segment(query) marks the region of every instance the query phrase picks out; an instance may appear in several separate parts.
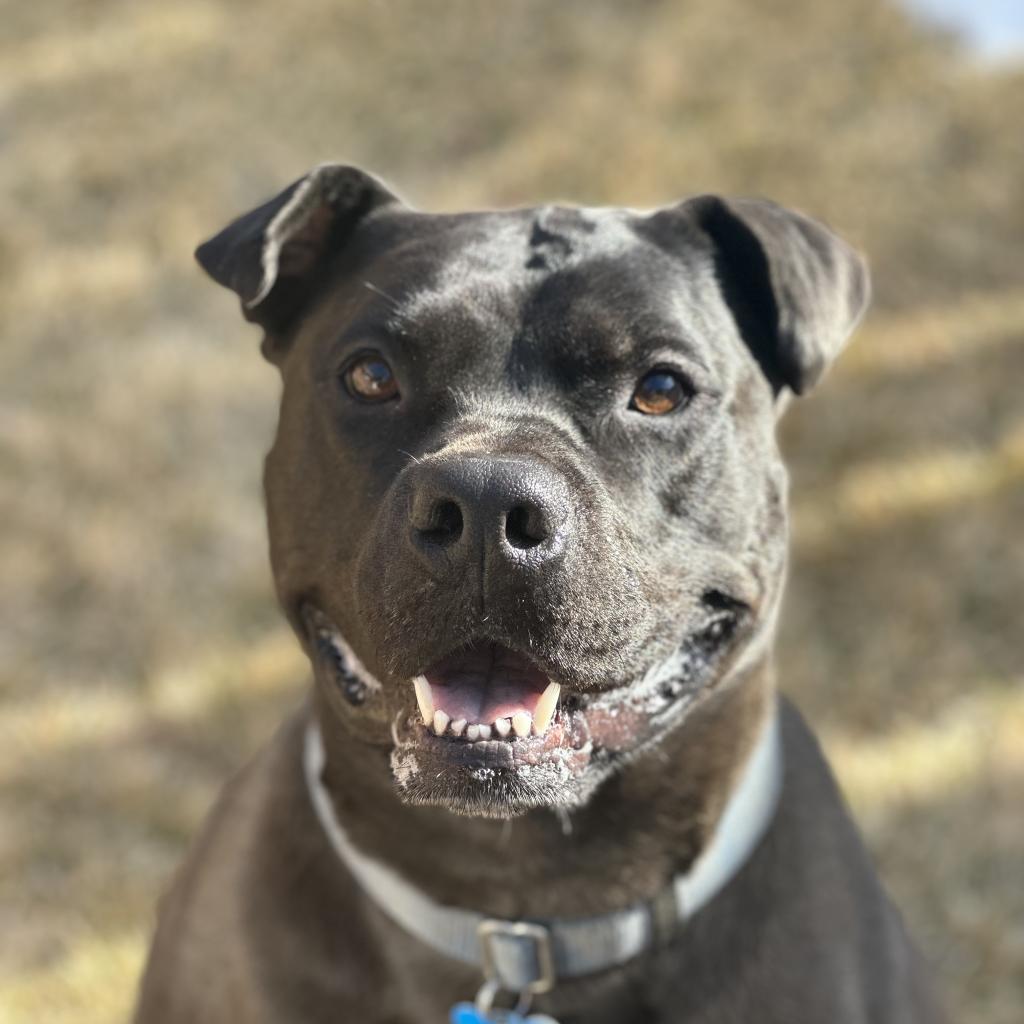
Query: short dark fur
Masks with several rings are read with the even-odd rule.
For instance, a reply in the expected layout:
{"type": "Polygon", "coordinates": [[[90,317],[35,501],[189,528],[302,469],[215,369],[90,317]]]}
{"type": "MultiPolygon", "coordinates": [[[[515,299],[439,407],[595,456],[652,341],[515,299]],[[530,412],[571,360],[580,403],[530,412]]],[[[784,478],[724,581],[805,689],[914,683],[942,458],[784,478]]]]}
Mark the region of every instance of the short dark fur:
{"type": "MultiPolygon", "coordinates": [[[[314,701],[225,792],[164,905],[139,1004],[137,1021],[443,1021],[450,1003],[472,995],[480,979],[399,931],[355,887],[313,817],[300,771],[301,726],[309,712],[318,715],[328,756],[324,779],[353,841],[440,901],[503,917],[588,916],[654,898],[704,847],[775,692],[770,653],[786,565],[786,477],[773,432],[787,395],[811,388],[840,349],[867,303],[868,277],[861,258],[822,225],[763,201],[699,197],[653,213],[562,208],[450,215],[413,213],[362,171],[325,165],[199,247],[202,267],[241,296],[245,315],[265,328],[264,350],[285,381],[278,432],[265,472],[272,563],[279,599],[315,667],[314,701]],[[563,686],[563,755],[524,763],[513,744],[495,744],[484,772],[466,746],[425,739],[416,728],[410,678],[462,645],[487,641],[522,652],[563,686]],[[557,556],[464,544],[441,551],[422,542],[442,486],[478,472],[486,487],[527,488],[559,525],[557,556]],[[396,368],[402,400],[370,406],[345,395],[338,374],[364,348],[381,352],[396,368]],[[646,418],[628,406],[637,379],[665,365],[689,380],[689,402],[672,415],[646,418]],[[380,686],[368,685],[324,639],[332,623],[380,686]]],[[[539,1006],[570,1022],[926,1022],[940,1019],[897,915],[880,889],[814,740],[794,710],[783,705],[785,786],[772,828],[738,877],[664,948],[622,968],[558,986],[539,1006]]]]}

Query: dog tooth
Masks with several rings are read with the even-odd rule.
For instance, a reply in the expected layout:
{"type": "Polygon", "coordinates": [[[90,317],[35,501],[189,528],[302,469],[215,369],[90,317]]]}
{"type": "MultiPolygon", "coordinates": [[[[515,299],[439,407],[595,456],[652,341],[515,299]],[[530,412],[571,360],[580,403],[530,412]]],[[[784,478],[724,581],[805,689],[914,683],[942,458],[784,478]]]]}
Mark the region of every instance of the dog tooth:
{"type": "Polygon", "coordinates": [[[483,740],[489,740],[491,737],[491,725],[481,724],[479,727],[479,738],[483,740]]]}
{"type": "Polygon", "coordinates": [[[433,719],[433,730],[438,737],[443,735],[450,721],[449,716],[443,710],[439,709],[435,711],[433,719]]]}
{"type": "Polygon", "coordinates": [[[424,726],[429,728],[433,725],[434,712],[431,689],[430,685],[425,676],[421,675],[413,679],[413,685],[415,690],[416,698],[424,726]]]}
{"type": "Polygon", "coordinates": [[[500,718],[494,721],[493,727],[498,736],[503,738],[508,736],[511,729],[511,722],[509,718],[500,718]]]}
{"type": "Polygon", "coordinates": [[[554,713],[560,693],[560,684],[551,681],[543,692],[534,710],[533,723],[534,729],[537,735],[541,735],[547,730],[554,713]]]}
{"type": "Polygon", "coordinates": [[[513,730],[518,737],[523,738],[529,735],[532,722],[531,717],[527,712],[521,711],[513,715],[511,719],[511,725],[513,730]]]}
{"type": "Polygon", "coordinates": [[[480,726],[476,724],[471,724],[466,729],[466,738],[471,741],[474,741],[478,739],[480,735],[480,726]]]}
{"type": "Polygon", "coordinates": [[[452,732],[456,737],[461,736],[466,729],[467,723],[466,719],[459,719],[451,722],[450,728],[452,732]]]}

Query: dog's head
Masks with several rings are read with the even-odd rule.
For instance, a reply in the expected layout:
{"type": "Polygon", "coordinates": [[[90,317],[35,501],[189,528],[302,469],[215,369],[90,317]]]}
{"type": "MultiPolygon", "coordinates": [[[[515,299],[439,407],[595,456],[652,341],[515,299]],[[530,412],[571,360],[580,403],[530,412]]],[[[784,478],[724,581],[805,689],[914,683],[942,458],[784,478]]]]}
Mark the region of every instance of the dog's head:
{"type": "Polygon", "coordinates": [[[696,701],[768,651],[784,574],[786,545],[785,476],[773,432],[787,393],[802,393],[816,382],[851,332],[867,301],[867,274],[860,258],[822,225],[767,202],[700,196],[652,213],[560,207],[447,215],[414,213],[363,171],[326,164],[200,246],[197,257],[212,278],[238,292],[246,317],[265,328],[264,353],[281,368],[284,384],[279,429],[265,472],[273,567],[279,596],[314,665],[318,687],[348,739],[369,757],[387,756],[402,798],[466,813],[507,816],[538,806],[578,806],[611,771],[674,727],[696,701]]]}

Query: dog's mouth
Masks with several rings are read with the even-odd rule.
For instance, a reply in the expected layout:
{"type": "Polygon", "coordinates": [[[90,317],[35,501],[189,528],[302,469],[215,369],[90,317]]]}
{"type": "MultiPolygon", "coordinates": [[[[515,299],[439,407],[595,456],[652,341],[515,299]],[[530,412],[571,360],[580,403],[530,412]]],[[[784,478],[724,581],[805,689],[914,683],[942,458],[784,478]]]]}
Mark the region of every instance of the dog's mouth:
{"type": "Polygon", "coordinates": [[[440,660],[412,681],[423,726],[437,736],[460,742],[503,740],[511,742],[545,734],[557,709],[561,686],[522,655],[494,643],[477,643],[440,660]]]}
{"type": "MultiPolygon", "coordinates": [[[[410,802],[438,804],[461,813],[508,816],[536,806],[575,806],[623,755],[630,756],[659,738],[726,669],[755,620],[750,608],[715,591],[705,596],[696,622],[674,653],[633,681],[590,691],[561,683],[555,674],[523,653],[485,637],[471,641],[431,664],[409,681],[405,699],[394,693],[400,708],[392,724],[392,770],[403,797],[410,802]]],[[[352,705],[360,706],[383,687],[366,671],[325,614],[308,604],[302,614],[320,665],[352,705]]]]}

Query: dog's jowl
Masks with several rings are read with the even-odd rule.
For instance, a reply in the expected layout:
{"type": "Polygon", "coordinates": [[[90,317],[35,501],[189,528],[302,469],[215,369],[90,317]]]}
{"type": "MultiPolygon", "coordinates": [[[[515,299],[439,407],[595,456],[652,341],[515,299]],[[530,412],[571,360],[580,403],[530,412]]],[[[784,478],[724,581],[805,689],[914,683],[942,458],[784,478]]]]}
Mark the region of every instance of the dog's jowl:
{"type": "Polygon", "coordinates": [[[279,600],[314,668],[309,703],[225,790],[163,903],[136,1016],[144,1024],[488,1021],[516,1014],[570,1022],[908,1023],[939,1020],[916,954],[875,876],[816,743],[796,711],[777,695],[771,653],[787,562],[787,484],[774,433],[786,401],[816,385],[860,318],[870,291],[862,259],[822,224],[764,201],[699,196],[653,212],[562,207],[441,215],[414,212],[363,171],[326,164],[199,246],[198,261],[214,280],[236,292],[284,381],[279,426],[264,470],[272,565],[279,600]]]}

